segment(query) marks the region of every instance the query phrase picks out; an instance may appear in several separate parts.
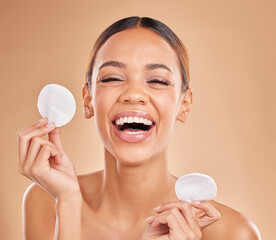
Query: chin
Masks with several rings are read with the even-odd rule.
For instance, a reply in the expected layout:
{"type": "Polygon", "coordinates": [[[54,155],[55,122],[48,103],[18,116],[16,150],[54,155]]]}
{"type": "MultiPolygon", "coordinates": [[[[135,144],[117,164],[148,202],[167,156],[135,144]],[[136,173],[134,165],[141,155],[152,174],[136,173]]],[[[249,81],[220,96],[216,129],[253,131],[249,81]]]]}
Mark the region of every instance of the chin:
{"type": "Polygon", "coordinates": [[[115,159],[123,165],[133,167],[141,165],[147,163],[153,156],[153,152],[151,147],[151,151],[149,148],[148,151],[143,148],[136,149],[134,148],[129,147],[128,149],[122,150],[116,149],[114,155],[115,159]]]}

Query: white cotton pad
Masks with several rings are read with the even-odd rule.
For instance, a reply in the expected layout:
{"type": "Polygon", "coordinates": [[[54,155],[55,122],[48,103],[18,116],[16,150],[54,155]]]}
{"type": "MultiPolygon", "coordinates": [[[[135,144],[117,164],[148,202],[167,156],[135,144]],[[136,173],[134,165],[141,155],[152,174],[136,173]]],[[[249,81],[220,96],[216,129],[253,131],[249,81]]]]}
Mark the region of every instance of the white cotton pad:
{"type": "Polygon", "coordinates": [[[217,186],[213,178],[205,174],[195,173],[190,173],[179,178],[176,182],[175,187],[175,191],[177,196],[179,200],[188,202],[195,201],[201,201],[209,200],[214,199],[217,193],[217,186]]]}
{"type": "Polygon", "coordinates": [[[72,93],[66,88],[60,85],[56,84],[49,84],[44,86],[40,92],[38,98],[37,106],[38,110],[42,117],[47,117],[49,122],[54,122],[57,127],[63,126],[72,120],[76,110],[76,104],[75,99],[72,93]]]}

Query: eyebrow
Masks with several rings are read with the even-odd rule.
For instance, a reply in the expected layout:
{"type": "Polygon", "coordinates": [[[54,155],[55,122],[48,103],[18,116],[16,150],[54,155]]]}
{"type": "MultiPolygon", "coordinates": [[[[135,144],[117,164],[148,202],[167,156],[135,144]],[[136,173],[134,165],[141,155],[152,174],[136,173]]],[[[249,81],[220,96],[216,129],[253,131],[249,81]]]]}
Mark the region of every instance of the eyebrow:
{"type": "MultiPolygon", "coordinates": [[[[98,71],[99,70],[104,67],[109,66],[117,67],[125,69],[126,67],[127,69],[127,65],[121,62],[115,61],[108,61],[104,63],[99,67],[98,71]]],[[[151,70],[159,68],[165,69],[169,71],[173,74],[172,70],[170,68],[163,64],[153,63],[149,64],[148,64],[145,66],[146,70],[151,70]]]]}

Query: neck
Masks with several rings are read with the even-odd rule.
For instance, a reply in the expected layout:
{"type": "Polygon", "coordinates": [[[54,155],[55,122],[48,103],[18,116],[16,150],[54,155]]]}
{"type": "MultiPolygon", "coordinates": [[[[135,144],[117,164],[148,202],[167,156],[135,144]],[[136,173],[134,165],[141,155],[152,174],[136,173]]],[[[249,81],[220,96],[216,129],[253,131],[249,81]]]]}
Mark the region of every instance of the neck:
{"type": "Polygon", "coordinates": [[[122,164],[117,160],[105,149],[105,166],[104,175],[103,198],[103,203],[102,207],[108,211],[112,211],[117,217],[141,218],[148,217],[148,213],[153,214],[152,209],[156,206],[165,202],[167,202],[173,199],[177,200],[174,190],[175,179],[176,178],[169,173],[167,163],[167,156],[166,151],[153,159],[149,159],[141,164],[133,166],[122,164]]]}

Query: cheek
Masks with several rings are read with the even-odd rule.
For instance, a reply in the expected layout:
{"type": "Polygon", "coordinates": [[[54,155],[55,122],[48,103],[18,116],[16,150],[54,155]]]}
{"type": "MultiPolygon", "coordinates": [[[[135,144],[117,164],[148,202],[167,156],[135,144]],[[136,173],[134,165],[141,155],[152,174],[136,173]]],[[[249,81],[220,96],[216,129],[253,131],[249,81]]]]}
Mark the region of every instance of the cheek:
{"type": "Polygon", "coordinates": [[[177,104],[177,100],[175,95],[173,91],[169,93],[163,94],[159,94],[155,99],[154,104],[159,116],[159,126],[157,129],[157,133],[164,142],[167,142],[167,140],[171,135],[173,131],[175,124],[176,112],[177,104]]]}
{"type": "MultiPolygon", "coordinates": [[[[116,102],[117,96],[116,91],[106,88],[99,88],[95,90],[95,108],[96,114],[99,114],[101,118],[103,115],[101,114],[107,114],[110,110],[112,106],[116,102]]],[[[108,117],[108,114],[107,116],[104,117],[108,117]]]]}
{"type": "Polygon", "coordinates": [[[175,93],[173,91],[162,94],[156,95],[155,99],[155,103],[156,109],[157,109],[160,116],[160,121],[163,121],[169,124],[169,122],[174,121],[174,118],[177,106],[177,101],[175,93]]]}

